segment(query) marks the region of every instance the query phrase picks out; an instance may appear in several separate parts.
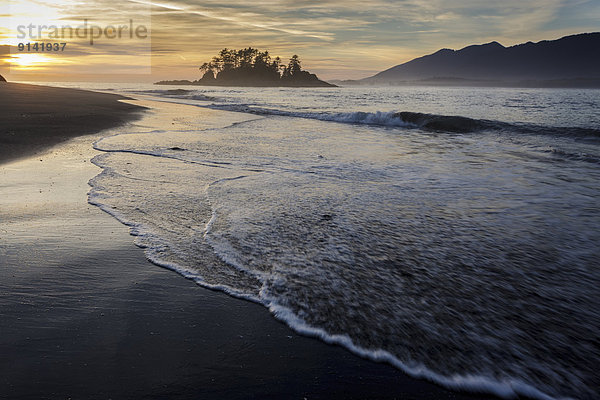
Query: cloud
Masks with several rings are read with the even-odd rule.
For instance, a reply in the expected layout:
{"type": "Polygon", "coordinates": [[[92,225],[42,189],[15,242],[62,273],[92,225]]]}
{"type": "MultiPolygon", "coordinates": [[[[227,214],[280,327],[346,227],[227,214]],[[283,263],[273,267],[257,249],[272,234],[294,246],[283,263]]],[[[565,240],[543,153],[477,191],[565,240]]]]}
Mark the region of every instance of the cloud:
{"type": "MultiPolygon", "coordinates": [[[[467,45],[497,40],[506,46],[531,40],[553,39],[568,34],[600,29],[600,3],[596,0],[504,0],[500,2],[485,0],[323,0],[254,0],[129,0],[121,3],[110,0],[34,0],[39,7],[52,7],[60,12],[60,20],[79,21],[85,18],[101,21],[114,22],[126,18],[152,17],[152,62],[158,71],[188,68],[196,74],[196,65],[208,60],[222,47],[237,48],[251,46],[270,50],[272,54],[287,57],[297,52],[303,59],[303,65],[317,73],[324,73],[324,78],[344,78],[348,71],[378,71],[442,48],[461,48],[467,45]]],[[[81,57],[97,56],[102,47],[91,49],[73,47],[81,57]]],[[[127,53],[114,48],[115,54],[126,57],[127,53]]],[[[132,53],[145,51],[131,47],[132,53]]],[[[24,2],[30,0],[8,0],[14,2],[24,2]]],[[[0,29],[0,44],[3,33],[0,29]]],[[[180,72],[172,72],[171,77],[180,72]]]]}
{"type": "Polygon", "coordinates": [[[237,13],[223,13],[213,10],[185,5],[172,2],[156,2],[144,0],[127,0],[134,3],[143,4],[191,15],[195,15],[223,22],[235,24],[244,27],[268,30],[291,35],[318,39],[326,41],[332,40],[331,34],[326,32],[313,32],[285,27],[286,25],[275,20],[271,20],[265,16],[253,12],[237,13]]]}

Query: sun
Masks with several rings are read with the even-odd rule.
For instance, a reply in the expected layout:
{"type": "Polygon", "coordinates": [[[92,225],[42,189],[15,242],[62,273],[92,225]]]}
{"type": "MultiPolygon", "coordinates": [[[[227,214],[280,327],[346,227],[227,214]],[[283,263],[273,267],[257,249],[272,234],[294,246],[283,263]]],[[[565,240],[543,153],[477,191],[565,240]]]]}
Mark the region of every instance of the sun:
{"type": "Polygon", "coordinates": [[[46,55],[40,54],[23,53],[21,54],[13,54],[9,60],[11,67],[16,70],[35,70],[42,69],[47,66],[52,65],[69,63],[69,60],[60,60],[55,57],[51,57],[46,55]]]}
{"type": "Polygon", "coordinates": [[[10,58],[11,67],[21,69],[36,69],[43,65],[46,65],[49,61],[49,57],[39,54],[17,54],[10,58]]]}

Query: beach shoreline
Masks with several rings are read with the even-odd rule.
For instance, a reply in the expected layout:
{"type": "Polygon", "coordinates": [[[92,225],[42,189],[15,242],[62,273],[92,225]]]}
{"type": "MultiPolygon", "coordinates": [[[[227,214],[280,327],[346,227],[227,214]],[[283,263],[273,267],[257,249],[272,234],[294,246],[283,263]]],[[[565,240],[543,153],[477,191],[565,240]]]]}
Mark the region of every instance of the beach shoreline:
{"type": "MultiPolygon", "coordinates": [[[[488,397],[452,392],[425,381],[413,379],[391,366],[363,359],[340,347],[299,335],[273,317],[265,307],[201,287],[173,272],[147,262],[142,249],[135,247],[127,227],[87,202],[88,180],[102,171],[89,161],[100,152],[93,149],[92,141],[127,130],[127,125],[115,129],[73,138],[52,147],[44,147],[43,158],[24,156],[42,148],[20,153],[20,159],[0,164],[0,316],[3,327],[0,339],[0,397],[20,399],[47,398],[222,398],[235,399],[258,398],[324,398],[474,399],[488,397]]],[[[156,107],[191,107],[157,103],[156,107]]],[[[128,110],[142,109],[130,103],[128,110]]]]}
{"type": "Polygon", "coordinates": [[[141,117],[142,108],[122,101],[128,98],[118,95],[73,89],[8,82],[0,85],[0,154],[0,163],[33,155],[73,137],[91,134],[118,126],[141,117]]]}

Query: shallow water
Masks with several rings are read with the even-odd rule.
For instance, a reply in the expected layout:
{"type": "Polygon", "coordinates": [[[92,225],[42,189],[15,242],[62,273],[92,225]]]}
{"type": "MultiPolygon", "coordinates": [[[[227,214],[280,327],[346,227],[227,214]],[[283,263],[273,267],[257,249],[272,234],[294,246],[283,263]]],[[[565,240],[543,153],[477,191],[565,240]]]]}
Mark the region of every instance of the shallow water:
{"type": "Polygon", "coordinates": [[[600,382],[596,369],[600,354],[600,248],[600,113],[599,90],[470,89],[446,88],[258,89],[209,88],[190,91],[175,88],[114,85],[110,88],[140,97],[167,101],[128,133],[99,140],[95,147],[106,152],[93,160],[105,171],[91,181],[90,201],[129,224],[151,260],[197,280],[201,284],[265,304],[272,312],[297,330],[341,344],[364,356],[389,362],[415,376],[426,377],[449,387],[490,392],[509,397],[519,394],[542,398],[596,398],[600,382]]]}

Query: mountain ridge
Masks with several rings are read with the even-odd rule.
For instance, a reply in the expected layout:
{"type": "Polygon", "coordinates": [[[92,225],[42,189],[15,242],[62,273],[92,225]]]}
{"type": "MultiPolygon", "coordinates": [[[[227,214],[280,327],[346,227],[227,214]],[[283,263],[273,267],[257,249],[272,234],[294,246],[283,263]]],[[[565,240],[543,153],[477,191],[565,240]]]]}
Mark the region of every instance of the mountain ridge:
{"type": "Polygon", "coordinates": [[[402,84],[445,80],[449,85],[455,80],[464,84],[465,80],[482,84],[503,83],[544,82],[552,86],[559,86],[570,81],[577,86],[595,82],[600,88],[600,31],[567,36],[554,40],[545,40],[535,43],[531,41],[507,47],[496,41],[483,44],[470,45],[458,50],[443,48],[435,52],[395,66],[364,79],[354,82],[360,84],[402,84]]]}

